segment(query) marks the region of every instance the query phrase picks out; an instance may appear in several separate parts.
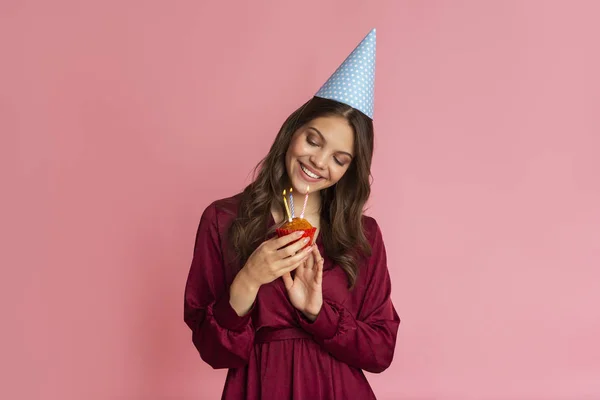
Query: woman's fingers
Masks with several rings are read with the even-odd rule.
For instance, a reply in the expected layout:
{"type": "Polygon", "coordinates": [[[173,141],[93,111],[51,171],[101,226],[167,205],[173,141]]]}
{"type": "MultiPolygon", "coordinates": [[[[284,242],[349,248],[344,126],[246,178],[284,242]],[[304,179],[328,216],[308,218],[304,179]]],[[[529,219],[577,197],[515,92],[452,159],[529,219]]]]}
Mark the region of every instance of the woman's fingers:
{"type": "Polygon", "coordinates": [[[270,248],[274,251],[285,247],[292,242],[299,239],[303,235],[303,231],[297,231],[290,234],[279,237],[275,237],[271,239],[267,242],[270,248]]]}
{"type": "Polygon", "coordinates": [[[323,260],[321,256],[317,246],[313,246],[311,257],[308,257],[311,259],[310,264],[311,268],[316,270],[318,265],[319,261],[323,260]]]}
{"type": "Polygon", "coordinates": [[[314,266],[314,261],[313,250],[311,249],[310,253],[307,258],[306,261],[306,268],[307,270],[312,271],[312,270],[314,266]]]}
{"type": "Polygon", "coordinates": [[[276,253],[278,257],[283,258],[289,257],[295,254],[299,251],[305,246],[306,246],[308,242],[311,239],[307,238],[302,238],[304,239],[298,240],[298,241],[278,250],[277,251],[276,253]]]}
{"type": "Polygon", "coordinates": [[[277,269],[286,269],[292,270],[297,267],[297,266],[300,262],[305,260],[310,255],[312,251],[311,246],[310,246],[305,249],[299,251],[294,255],[280,260],[276,263],[278,264],[277,269]]]}
{"type": "Polygon", "coordinates": [[[287,272],[285,272],[282,276],[283,282],[284,280],[284,284],[287,290],[289,290],[292,288],[293,284],[293,280],[289,271],[287,272]]]}
{"type": "Polygon", "coordinates": [[[318,285],[322,285],[323,271],[324,260],[321,258],[317,264],[317,271],[315,275],[315,283],[318,285]]]}

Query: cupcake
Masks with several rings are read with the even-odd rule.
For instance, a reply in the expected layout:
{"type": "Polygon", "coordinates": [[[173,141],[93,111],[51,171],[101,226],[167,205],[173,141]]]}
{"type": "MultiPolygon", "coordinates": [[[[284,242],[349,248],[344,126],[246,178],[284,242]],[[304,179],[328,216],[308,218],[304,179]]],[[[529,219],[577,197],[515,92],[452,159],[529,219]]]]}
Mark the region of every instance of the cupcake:
{"type": "Polygon", "coordinates": [[[303,235],[298,240],[308,237],[310,239],[303,249],[311,245],[314,241],[314,236],[317,229],[311,225],[309,221],[303,218],[309,191],[309,187],[307,186],[304,204],[300,217],[295,217],[294,209],[293,196],[292,197],[293,188],[290,188],[289,195],[289,208],[286,196],[286,190],[283,191],[283,200],[288,219],[286,223],[275,230],[279,238],[297,231],[303,231],[303,235]]]}
{"type": "MultiPolygon", "coordinates": [[[[315,233],[317,228],[313,227],[307,219],[295,217],[290,221],[288,220],[285,224],[278,228],[276,230],[278,237],[282,237],[289,234],[293,233],[297,231],[303,231],[303,235],[297,240],[300,240],[306,237],[310,238],[309,242],[303,248],[310,246],[313,242],[315,233]]],[[[297,241],[291,242],[293,243],[297,241]]]]}

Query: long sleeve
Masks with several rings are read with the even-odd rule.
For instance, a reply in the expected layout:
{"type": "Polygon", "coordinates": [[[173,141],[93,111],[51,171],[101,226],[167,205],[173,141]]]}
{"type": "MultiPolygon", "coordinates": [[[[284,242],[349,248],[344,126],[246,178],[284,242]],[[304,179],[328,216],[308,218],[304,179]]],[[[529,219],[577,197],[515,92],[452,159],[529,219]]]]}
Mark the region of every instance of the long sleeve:
{"type": "Polygon", "coordinates": [[[238,316],[229,303],[229,283],[225,277],[223,255],[221,249],[218,225],[218,212],[214,204],[206,209],[202,215],[196,237],[192,261],[185,289],[184,314],[184,320],[192,332],[192,340],[202,359],[214,368],[235,368],[242,367],[247,364],[254,340],[254,331],[250,317],[252,310],[242,317],[238,316]]]}
{"type": "Polygon", "coordinates": [[[363,285],[363,298],[356,318],[345,307],[332,301],[325,299],[321,310],[315,321],[310,322],[299,312],[297,312],[299,324],[327,351],[338,359],[354,367],[375,373],[381,372],[388,368],[392,361],[394,353],[397,334],[400,320],[391,301],[391,283],[387,266],[386,253],[380,230],[375,220],[371,219],[373,226],[374,237],[372,243],[372,254],[366,264],[360,267],[366,267],[366,279],[363,285]]]}

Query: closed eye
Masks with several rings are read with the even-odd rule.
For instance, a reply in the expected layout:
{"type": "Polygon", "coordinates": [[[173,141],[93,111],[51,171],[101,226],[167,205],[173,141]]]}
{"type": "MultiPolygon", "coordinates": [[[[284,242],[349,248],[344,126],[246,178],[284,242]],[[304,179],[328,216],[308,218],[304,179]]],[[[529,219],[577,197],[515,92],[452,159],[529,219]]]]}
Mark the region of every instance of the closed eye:
{"type": "Polygon", "coordinates": [[[316,147],[319,145],[311,139],[309,138],[307,138],[307,143],[312,146],[315,147],[316,147]]]}

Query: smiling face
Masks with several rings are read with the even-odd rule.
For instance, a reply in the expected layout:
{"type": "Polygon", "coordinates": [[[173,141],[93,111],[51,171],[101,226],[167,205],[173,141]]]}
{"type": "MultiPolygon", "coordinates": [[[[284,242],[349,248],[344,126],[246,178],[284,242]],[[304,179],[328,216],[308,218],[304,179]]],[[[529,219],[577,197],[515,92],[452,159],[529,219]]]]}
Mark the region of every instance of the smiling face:
{"type": "Polygon", "coordinates": [[[354,130],[345,118],[338,116],[317,117],[300,128],[294,133],[287,151],[285,159],[286,170],[294,191],[304,194],[309,184],[311,193],[333,186],[342,178],[348,169],[354,156],[354,130]]]}

